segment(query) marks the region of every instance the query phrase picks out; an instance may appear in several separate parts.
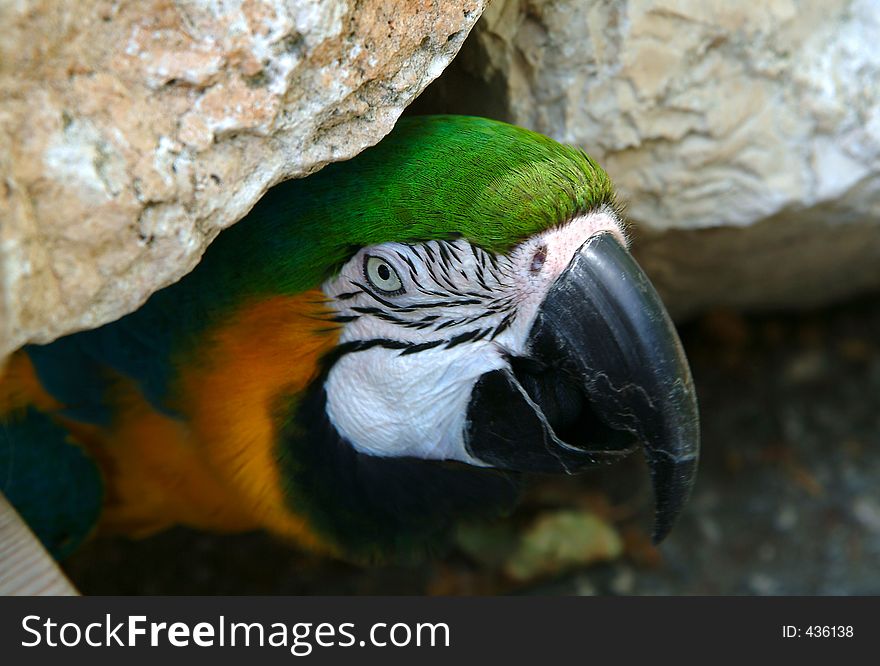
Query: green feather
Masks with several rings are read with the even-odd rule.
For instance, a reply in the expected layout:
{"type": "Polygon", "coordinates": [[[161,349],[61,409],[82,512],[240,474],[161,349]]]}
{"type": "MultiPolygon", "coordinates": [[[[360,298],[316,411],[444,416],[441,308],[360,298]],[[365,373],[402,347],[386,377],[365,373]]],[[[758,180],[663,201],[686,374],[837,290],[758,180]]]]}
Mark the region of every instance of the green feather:
{"type": "Polygon", "coordinates": [[[383,141],[347,162],[333,164],[307,179],[289,181],[273,189],[248,217],[217,242],[215,271],[221,269],[220,263],[240,258],[244,247],[259,245],[260,251],[251,253],[250,288],[261,291],[294,293],[316,286],[328,277],[360,247],[392,241],[409,242],[461,236],[489,251],[504,253],[529,236],[570,219],[577,214],[615,201],[611,181],[603,170],[582,151],[558,143],[535,132],[496,121],[467,116],[423,116],[403,119],[383,141]]]}

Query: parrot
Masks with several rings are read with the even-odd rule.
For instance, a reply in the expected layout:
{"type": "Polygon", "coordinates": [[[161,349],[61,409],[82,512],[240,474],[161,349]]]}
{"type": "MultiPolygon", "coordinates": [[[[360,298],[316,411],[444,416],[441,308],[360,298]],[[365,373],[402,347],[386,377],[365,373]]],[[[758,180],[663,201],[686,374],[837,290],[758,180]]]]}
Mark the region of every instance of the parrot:
{"type": "Polygon", "coordinates": [[[525,128],[475,116],[404,116],[383,140],[349,160],[333,163],[304,178],[288,180],[270,188],[243,219],[219,233],[190,274],[153,294],[139,309],[99,328],[72,333],[47,344],[30,344],[12,354],[0,376],[0,489],[55,558],[65,558],[97,532],[143,537],[176,525],[229,533],[263,529],[298,547],[353,561],[371,562],[420,556],[441,547],[459,522],[500,519],[512,510],[531,474],[572,474],[643,451],[650,473],[655,503],[654,542],[665,538],[689,497],[699,459],[699,417],[693,380],[677,332],[657,292],[631,255],[626,222],[610,177],[587,153],[525,128]]]}

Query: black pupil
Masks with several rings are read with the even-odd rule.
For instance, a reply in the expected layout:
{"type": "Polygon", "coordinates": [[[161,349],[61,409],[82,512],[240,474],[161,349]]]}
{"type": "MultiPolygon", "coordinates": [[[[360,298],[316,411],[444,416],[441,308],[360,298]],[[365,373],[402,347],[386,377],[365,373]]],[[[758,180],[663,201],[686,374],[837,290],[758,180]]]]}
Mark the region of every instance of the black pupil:
{"type": "Polygon", "coordinates": [[[380,264],[377,269],[377,272],[380,278],[384,281],[389,280],[390,276],[390,271],[387,265],[384,264],[380,264]]]}

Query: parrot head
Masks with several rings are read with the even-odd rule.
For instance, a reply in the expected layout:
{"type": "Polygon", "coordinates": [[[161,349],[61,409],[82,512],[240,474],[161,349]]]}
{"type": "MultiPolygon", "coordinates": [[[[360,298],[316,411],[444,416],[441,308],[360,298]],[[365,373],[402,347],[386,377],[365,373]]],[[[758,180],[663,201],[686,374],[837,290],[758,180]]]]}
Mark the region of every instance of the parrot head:
{"type": "Polygon", "coordinates": [[[295,499],[336,542],[361,543],[385,532],[394,543],[445,527],[452,518],[496,511],[513,502],[519,472],[572,474],[592,466],[611,463],[643,447],[651,473],[656,502],[655,541],[664,539],[689,494],[698,460],[699,432],[696,398],[687,362],[671,320],[650,282],[627,250],[628,242],[610,180],[588,155],[523,129],[475,117],[422,117],[403,120],[386,140],[349,163],[333,165],[321,173],[320,215],[302,218],[322,220],[339,234],[333,247],[321,233],[311,237],[324,262],[321,289],[339,338],[335,347],[321,359],[319,372],[294,407],[282,440],[288,486],[295,499]],[[345,198],[335,209],[329,190],[345,198]]]}

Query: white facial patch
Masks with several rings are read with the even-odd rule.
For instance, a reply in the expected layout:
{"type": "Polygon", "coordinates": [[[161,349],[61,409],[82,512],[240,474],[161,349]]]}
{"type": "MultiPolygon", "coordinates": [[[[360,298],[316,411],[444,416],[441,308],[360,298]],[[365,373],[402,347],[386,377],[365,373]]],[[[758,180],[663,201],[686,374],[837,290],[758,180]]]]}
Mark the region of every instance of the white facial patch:
{"type": "Polygon", "coordinates": [[[345,352],[332,366],[325,384],[328,416],[342,437],[358,450],[373,455],[448,460],[484,465],[468,454],[464,439],[467,409],[474,384],[485,372],[507,367],[507,356],[524,355],[534,318],[549,289],[587,239],[605,232],[613,234],[625,247],[627,243],[620,221],[612,210],[603,208],[531,237],[504,256],[492,255],[462,239],[411,244],[388,243],[361,249],[323,289],[344,326],[339,343],[345,352]]]}

